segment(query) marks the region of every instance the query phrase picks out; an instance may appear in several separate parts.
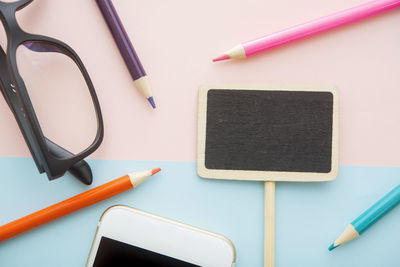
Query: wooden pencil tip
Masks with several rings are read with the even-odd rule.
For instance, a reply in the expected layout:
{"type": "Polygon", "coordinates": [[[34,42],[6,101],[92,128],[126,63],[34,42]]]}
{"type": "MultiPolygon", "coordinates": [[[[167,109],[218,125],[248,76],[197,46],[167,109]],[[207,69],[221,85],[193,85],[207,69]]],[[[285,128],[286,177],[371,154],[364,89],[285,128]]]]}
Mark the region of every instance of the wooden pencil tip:
{"type": "Polygon", "coordinates": [[[152,175],[153,175],[159,172],[160,170],[161,172],[161,168],[154,168],[156,169],[152,169],[152,175]]]}
{"type": "Polygon", "coordinates": [[[225,60],[230,59],[230,56],[226,54],[224,54],[218,57],[213,59],[213,63],[214,62],[225,60]]]}

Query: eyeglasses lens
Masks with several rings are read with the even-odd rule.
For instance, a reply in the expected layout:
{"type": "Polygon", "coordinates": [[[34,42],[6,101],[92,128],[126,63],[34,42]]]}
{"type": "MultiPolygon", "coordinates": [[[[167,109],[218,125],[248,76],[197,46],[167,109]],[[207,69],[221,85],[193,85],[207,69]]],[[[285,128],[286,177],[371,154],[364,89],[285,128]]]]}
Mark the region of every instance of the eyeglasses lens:
{"type": "Polygon", "coordinates": [[[63,48],[48,42],[30,41],[18,46],[16,55],[18,71],[24,82],[36,115],[44,136],[60,146],[76,155],[89,147],[94,140],[97,132],[97,123],[95,110],[91,95],[85,80],[77,64],[67,55],[70,53],[63,48]]]}

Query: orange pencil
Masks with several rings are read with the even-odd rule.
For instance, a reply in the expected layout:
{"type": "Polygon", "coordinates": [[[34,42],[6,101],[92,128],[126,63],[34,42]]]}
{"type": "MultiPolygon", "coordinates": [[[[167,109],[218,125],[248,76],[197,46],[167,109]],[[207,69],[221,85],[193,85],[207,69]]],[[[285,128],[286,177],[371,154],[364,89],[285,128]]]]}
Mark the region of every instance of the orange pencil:
{"type": "Polygon", "coordinates": [[[161,170],[160,167],[156,169],[129,174],[87,191],[70,198],[58,203],[36,212],[16,220],[0,227],[0,242],[1,242],[52,221],[76,211],[101,201],[133,188],[137,186],[148,178],[161,170]]]}

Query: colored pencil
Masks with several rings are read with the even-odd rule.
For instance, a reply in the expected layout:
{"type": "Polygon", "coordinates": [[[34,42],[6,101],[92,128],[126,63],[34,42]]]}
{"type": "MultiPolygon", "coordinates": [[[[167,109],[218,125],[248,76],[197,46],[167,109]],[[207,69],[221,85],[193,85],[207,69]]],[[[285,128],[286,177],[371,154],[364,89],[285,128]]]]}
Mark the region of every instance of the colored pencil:
{"type": "Polygon", "coordinates": [[[101,201],[112,197],[123,192],[136,187],[148,178],[161,170],[162,169],[156,169],[135,173],[131,173],[102,185],[94,188],[70,198],[58,203],[36,212],[16,220],[0,227],[0,242],[4,241],[18,235],[50,222],[101,201]]]}
{"type": "Polygon", "coordinates": [[[134,84],[147,99],[153,108],[156,108],[155,102],[149,86],[148,79],[146,73],[130,40],[111,0],[96,0],[96,1],[107,24],[119,49],[121,54],[134,81],[134,84]]]}
{"type": "Polygon", "coordinates": [[[352,222],[338,238],[333,242],[329,248],[330,251],[339,246],[351,240],[356,238],[360,235],[382,217],[400,203],[400,185],[396,187],[377,202],[352,222]]]}
{"type": "Polygon", "coordinates": [[[368,2],[352,8],[345,10],[317,19],[292,27],[286,29],[254,40],[242,43],[225,52],[224,54],[212,60],[215,61],[234,59],[245,58],[261,52],[293,42],[302,39],[342,26],[394,9],[400,7],[400,0],[376,0],[374,1],[368,2]]]}

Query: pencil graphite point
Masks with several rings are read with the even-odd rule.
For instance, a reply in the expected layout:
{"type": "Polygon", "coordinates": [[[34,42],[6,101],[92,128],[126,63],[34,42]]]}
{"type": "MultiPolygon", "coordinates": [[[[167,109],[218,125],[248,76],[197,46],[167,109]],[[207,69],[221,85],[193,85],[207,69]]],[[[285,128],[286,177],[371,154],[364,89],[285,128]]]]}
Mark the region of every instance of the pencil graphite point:
{"type": "Polygon", "coordinates": [[[329,247],[328,250],[331,251],[335,248],[339,246],[335,246],[333,242],[329,247]]]}
{"type": "Polygon", "coordinates": [[[213,59],[213,63],[214,62],[225,60],[230,59],[230,56],[226,54],[224,54],[218,57],[213,59]]]}
{"type": "Polygon", "coordinates": [[[152,169],[152,175],[153,175],[159,172],[160,170],[161,172],[161,168],[154,168],[156,169],[152,169]]]}
{"type": "Polygon", "coordinates": [[[154,110],[156,107],[153,97],[152,96],[148,98],[149,103],[150,103],[154,110]]]}

